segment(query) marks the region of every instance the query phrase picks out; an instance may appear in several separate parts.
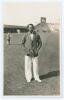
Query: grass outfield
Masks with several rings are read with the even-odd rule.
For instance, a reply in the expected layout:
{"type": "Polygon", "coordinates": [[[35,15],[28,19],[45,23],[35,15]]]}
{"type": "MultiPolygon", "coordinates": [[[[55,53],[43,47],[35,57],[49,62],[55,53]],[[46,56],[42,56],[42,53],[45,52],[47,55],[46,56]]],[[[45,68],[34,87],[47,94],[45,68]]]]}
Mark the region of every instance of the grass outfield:
{"type": "MultiPolygon", "coordinates": [[[[48,95],[59,95],[60,93],[60,77],[59,73],[60,69],[59,64],[59,34],[57,33],[49,32],[51,33],[47,33],[46,41],[43,45],[39,53],[39,74],[42,81],[43,82],[39,83],[34,80],[31,81],[33,82],[27,83],[26,81],[24,73],[24,55],[21,45],[18,44],[21,44],[22,37],[24,33],[18,34],[12,34],[11,39],[11,44],[10,46],[6,44],[6,34],[4,34],[4,95],[43,95],[41,96],[48,95]]],[[[41,38],[43,42],[43,38],[41,36],[41,38]]]]}

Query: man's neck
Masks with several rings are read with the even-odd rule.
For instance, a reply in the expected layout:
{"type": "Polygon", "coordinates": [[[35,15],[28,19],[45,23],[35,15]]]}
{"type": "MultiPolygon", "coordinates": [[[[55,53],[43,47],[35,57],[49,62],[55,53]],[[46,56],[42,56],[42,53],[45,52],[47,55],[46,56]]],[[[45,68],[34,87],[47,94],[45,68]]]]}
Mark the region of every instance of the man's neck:
{"type": "Polygon", "coordinates": [[[35,34],[34,30],[30,31],[29,30],[30,34],[35,34]]]}

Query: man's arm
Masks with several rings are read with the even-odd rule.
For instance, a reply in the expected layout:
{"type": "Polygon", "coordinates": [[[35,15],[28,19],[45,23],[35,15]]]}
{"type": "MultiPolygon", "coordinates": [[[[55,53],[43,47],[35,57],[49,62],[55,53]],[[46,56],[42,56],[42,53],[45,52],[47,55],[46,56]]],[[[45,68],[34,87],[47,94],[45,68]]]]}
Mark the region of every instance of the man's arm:
{"type": "Polygon", "coordinates": [[[37,39],[38,37],[38,44],[37,53],[39,51],[42,45],[42,42],[40,36],[38,35],[37,39]]]}
{"type": "Polygon", "coordinates": [[[26,39],[26,35],[25,35],[22,40],[22,47],[25,53],[28,53],[29,51],[27,47],[25,47],[26,39]]]}

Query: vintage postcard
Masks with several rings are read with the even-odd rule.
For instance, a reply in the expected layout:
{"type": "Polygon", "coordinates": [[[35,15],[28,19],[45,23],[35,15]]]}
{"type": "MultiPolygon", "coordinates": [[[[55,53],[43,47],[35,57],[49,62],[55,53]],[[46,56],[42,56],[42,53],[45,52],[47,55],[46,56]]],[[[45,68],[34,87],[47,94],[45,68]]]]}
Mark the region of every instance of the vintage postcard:
{"type": "Polygon", "coordinates": [[[4,73],[4,81],[3,85],[4,85],[3,91],[3,95],[6,96],[59,96],[61,95],[60,88],[61,87],[60,80],[61,75],[60,58],[60,35],[61,11],[61,3],[59,2],[5,2],[3,5],[3,15],[4,13],[3,20],[3,32],[4,38],[3,36],[4,44],[4,73]]]}

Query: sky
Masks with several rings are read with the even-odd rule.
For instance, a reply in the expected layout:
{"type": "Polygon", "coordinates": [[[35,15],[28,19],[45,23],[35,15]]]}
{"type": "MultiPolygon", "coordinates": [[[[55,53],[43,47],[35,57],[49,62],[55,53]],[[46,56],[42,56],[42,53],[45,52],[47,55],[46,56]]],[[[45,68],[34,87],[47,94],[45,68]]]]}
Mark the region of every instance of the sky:
{"type": "Polygon", "coordinates": [[[60,2],[37,2],[39,3],[35,2],[29,3],[28,2],[24,3],[18,2],[12,2],[14,3],[10,2],[6,2],[8,3],[4,3],[3,8],[3,24],[12,25],[23,25],[21,26],[28,25],[30,23],[34,24],[35,25],[39,23],[40,23],[40,18],[42,17],[46,17],[47,23],[60,23],[61,15],[61,6],[60,2]]]}

